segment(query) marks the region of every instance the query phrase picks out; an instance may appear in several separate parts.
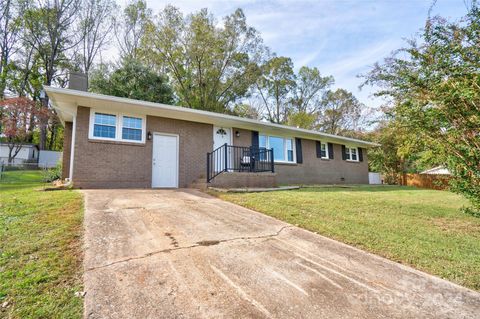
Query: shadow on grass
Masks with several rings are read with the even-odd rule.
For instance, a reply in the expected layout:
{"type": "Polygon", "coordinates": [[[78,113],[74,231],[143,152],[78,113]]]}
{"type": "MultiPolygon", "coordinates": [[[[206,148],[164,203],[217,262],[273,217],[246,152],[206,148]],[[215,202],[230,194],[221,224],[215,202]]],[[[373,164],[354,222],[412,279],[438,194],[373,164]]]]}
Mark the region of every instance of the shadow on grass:
{"type": "Polygon", "coordinates": [[[0,184],[0,191],[17,190],[35,187],[40,187],[45,185],[44,178],[42,171],[38,170],[32,171],[26,171],[19,170],[15,171],[9,171],[1,173],[0,184]]]}
{"type": "Polygon", "coordinates": [[[9,191],[20,190],[36,188],[41,189],[45,188],[49,184],[47,183],[33,183],[35,184],[30,183],[26,183],[22,184],[16,183],[6,184],[0,183],[0,191],[9,191]]]}
{"type": "Polygon", "coordinates": [[[0,174],[1,180],[0,178],[0,182],[4,182],[2,181],[9,182],[15,181],[22,182],[34,182],[41,181],[43,177],[43,171],[41,170],[15,170],[11,171],[5,171],[0,174]]]}

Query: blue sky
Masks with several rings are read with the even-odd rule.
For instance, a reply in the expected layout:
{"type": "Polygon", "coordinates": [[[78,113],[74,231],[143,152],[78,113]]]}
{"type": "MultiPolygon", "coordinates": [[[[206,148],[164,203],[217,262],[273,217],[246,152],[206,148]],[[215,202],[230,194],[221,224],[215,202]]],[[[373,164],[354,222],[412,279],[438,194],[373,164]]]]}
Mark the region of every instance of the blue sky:
{"type": "MultiPolygon", "coordinates": [[[[404,44],[404,39],[412,37],[423,26],[432,2],[431,0],[385,0],[381,1],[363,0],[330,0],[306,1],[280,0],[276,1],[232,0],[186,0],[160,1],[146,0],[155,13],[169,3],[179,8],[185,13],[190,13],[206,7],[219,19],[238,8],[242,8],[246,15],[248,23],[260,32],[266,44],[279,55],[291,57],[297,70],[301,65],[316,66],[325,75],[333,75],[336,81],[335,86],[350,90],[364,103],[371,107],[379,106],[380,101],[371,97],[372,88],[365,88],[360,92],[358,87],[362,80],[357,75],[368,71],[373,64],[404,44]]],[[[432,13],[458,20],[466,11],[464,0],[437,0],[432,13]]]]}

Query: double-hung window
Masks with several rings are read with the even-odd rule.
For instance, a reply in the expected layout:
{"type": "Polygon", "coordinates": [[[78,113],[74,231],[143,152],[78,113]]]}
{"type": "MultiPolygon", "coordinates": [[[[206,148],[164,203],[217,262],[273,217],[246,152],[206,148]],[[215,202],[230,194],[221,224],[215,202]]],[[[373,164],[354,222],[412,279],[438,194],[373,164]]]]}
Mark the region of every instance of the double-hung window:
{"type": "Polygon", "coordinates": [[[97,111],[91,109],[89,138],[93,139],[121,141],[130,142],[143,143],[145,140],[145,117],[139,116],[131,116],[126,114],[97,111]]]}
{"type": "Polygon", "coordinates": [[[97,138],[116,139],[116,129],[117,117],[115,114],[111,114],[101,113],[95,112],[94,119],[93,136],[97,138]]]}
{"type": "Polygon", "coordinates": [[[125,140],[141,141],[142,139],[142,118],[139,118],[127,116],[123,116],[122,125],[122,139],[125,140]]]}
{"type": "Polygon", "coordinates": [[[292,139],[285,139],[286,147],[286,153],[287,157],[286,158],[287,162],[292,162],[294,161],[293,154],[293,144],[292,139]]]}
{"type": "Polygon", "coordinates": [[[329,144],[321,142],[320,149],[321,158],[323,159],[327,159],[329,158],[329,154],[328,145],[329,144]]]}
{"type": "Polygon", "coordinates": [[[350,161],[359,161],[358,156],[358,149],[356,148],[346,147],[345,151],[346,153],[346,159],[350,161]]]}
{"type": "Polygon", "coordinates": [[[274,157],[274,161],[279,162],[294,162],[294,158],[293,141],[291,138],[287,138],[275,136],[261,135],[259,137],[259,146],[265,148],[269,149],[273,149],[274,157]]]}

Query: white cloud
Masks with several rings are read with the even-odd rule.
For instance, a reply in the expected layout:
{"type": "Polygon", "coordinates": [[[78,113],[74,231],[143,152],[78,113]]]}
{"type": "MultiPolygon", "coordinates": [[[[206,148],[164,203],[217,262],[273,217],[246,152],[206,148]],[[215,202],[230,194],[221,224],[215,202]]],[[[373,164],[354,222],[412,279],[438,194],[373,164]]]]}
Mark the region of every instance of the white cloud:
{"type": "Polygon", "coordinates": [[[338,61],[331,63],[321,65],[321,68],[330,74],[334,74],[340,77],[350,76],[371,66],[376,62],[388,56],[393,51],[403,45],[405,43],[400,39],[390,39],[385,41],[381,41],[375,44],[366,46],[353,52],[349,52],[346,54],[339,54],[338,61]]]}

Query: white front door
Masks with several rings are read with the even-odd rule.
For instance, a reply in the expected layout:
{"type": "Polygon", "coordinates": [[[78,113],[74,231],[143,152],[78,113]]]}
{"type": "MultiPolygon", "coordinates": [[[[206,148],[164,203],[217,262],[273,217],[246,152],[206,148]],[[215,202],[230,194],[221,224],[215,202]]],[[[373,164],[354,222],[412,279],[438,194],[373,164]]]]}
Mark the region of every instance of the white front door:
{"type": "Polygon", "coordinates": [[[179,147],[179,137],[176,135],[172,135],[156,133],[153,136],[152,168],[152,187],[167,188],[174,188],[178,187],[179,147]]]}
{"type": "Polygon", "coordinates": [[[231,128],[226,128],[213,126],[213,134],[214,138],[213,143],[213,148],[214,150],[221,146],[225,144],[231,145],[232,143],[232,132],[231,128]]]}
{"type": "MultiPolygon", "coordinates": [[[[213,143],[213,151],[225,144],[232,145],[232,129],[230,128],[219,127],[213,126],[213,134],[214,138],[213,143]]],[[[227,151],[228,161],[229,167],[231,163],[231,155],[229,150],[221,149],[215,153],[216,158],[214,164],[213,162],[215,172],[223,171],[225,168],[225,151],[227,151]]]]}

